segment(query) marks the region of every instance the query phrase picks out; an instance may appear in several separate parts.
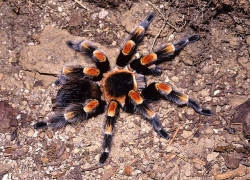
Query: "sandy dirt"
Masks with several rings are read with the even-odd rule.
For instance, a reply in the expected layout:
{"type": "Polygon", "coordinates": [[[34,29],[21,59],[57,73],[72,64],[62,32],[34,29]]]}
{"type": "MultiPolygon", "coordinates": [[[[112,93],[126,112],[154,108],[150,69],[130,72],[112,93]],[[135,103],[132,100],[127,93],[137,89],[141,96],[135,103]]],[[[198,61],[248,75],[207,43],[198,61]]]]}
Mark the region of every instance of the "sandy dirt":
{"type": "Polygon", "coordinates": [[[250,134],[250,73],[250,2],[246,0],[229,1],[225,0],[197,1],[170,1],[154,0],[150,1],[134,0],[118,0],[98,1],[76,0],[72,1],[60,0],[41,1],[35,0],[0,0],[0,179],[103,179],[162,179],[166,180],[173,179],[237,179],[250,179],[250,148],[249,144],[250,134]],[[169,141],[158,136],[148,122],[143,119],[140,115],[121,112],[116,124],[114,139],[111,154],[103,167],[98,165],[102,144],[104,114],[80,123],[54,131],[50,130],[36,131],[32,126],[38,121],[47,120],[52,108],[52,100],[56,95],[58,88],[54,83],[64,64],[80,64],[84,66],[91,66],[95,65],[85,56],[74,52],[66,46],[65,41],[84,39],[91,41],[106,53],[113,68],[117,56],[122,45],[133,29],[149,12],[154,12],[156,16],[137,51],[136,55],[141,56],[146,54],[169,42],[174,42],[193,34],[200,34],[201,40],[189,45],[175,58],[160,65],[164,70],[161,76],[147,76],[147,83],[154,82],[170,82],[176,90],[186,93],[201,103],[203,107],[212,108],[213,116],[208,117],[197,114],[189,107],[180,107],[168,101],[159,101],[152,103],[162,122],[163,126],[172,135],[169,141]]]}

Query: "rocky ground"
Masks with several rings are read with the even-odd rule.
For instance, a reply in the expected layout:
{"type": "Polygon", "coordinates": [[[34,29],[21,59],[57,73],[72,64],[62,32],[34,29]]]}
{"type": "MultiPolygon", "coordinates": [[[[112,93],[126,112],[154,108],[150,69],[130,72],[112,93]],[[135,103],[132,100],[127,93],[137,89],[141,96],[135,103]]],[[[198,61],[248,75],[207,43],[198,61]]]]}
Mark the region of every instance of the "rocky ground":
{"type": "Polygon", "coordinates": [[[250,70],[250,2],[246,0],[229,1],[225,0],[197,1],[170,1],[154,0],[150,1],[134,0],[84,1],[76,0],[72,1],[60,0],[41,1],[35,0],[0,0],[0,136],[0,178],[7,179],[144,179],[250,179],[250,148],[248,140],[250,136],[250,78],[249,74],[250,70]],[[66,47],[65,42],[71,40],[88,39],[106,52],[113,66],[122,44],[130,31],[150,12],[155,12],[156,16],[137,52],[139,56],[147,53],[165,43],[175,41],[192,34],[200,34],[201,40],[187,46],[174,60],[160,64],[165,70],[161,76],[147,77],[147,83],[155,81],[169,82],[178,90],[186,93],[200,102],[203,106],[213,110],[214,115],[210,117],[203,116],[196,113],[188,107],[179,107],[172,103],[163,100],[152,104],[159,115],[164,126],[172,136],[169,141],[159,137],[150,125],[138,115],[132,115],[121,112],[116,125],[115,135],[111,154],[104,166],[98,165],[102,142],[102,127],[106,115],[101,115],[84,122],[55,131],[50,130],[38,131],[34,130],[33,126],[35,122],[46,119],[51,110],[51,99],[55,96],[58,89],[54,83],[64,64],[74,63],[89,66],[92,62],[84,56],[74,52],[66,47]]]}

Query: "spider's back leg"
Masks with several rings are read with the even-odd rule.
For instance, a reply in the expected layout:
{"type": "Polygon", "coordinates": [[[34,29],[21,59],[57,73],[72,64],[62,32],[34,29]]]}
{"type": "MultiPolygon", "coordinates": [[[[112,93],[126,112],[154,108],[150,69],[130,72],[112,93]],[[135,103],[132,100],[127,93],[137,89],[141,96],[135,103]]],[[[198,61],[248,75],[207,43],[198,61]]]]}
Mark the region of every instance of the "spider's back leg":
{"type": "Polygon", "coordinates": [[[154,14],[152,13],[150,13],[140,24],[131,34],[131,36],[129,40],[127,41],[126,42],[120,52],[119,56],[117,57],[116,64],[121,67],[123,67],[127,65],[134,53],[138,44],[141,43],[142,40],[145,34],[145,32],[148,27],[153,20],[154,18],[154,14]]]}
{"type": "Polygon", "coordinates": [[[204,108],[203,108],[194,100],[187,95],[184,94],[173,90],[170,84],[162,83],[151,83],[149,86],[142,90],[142,94],[146,100],[157,100],[161,98],[169,100],[179,105],[183,105],[185,104],[192,108],[198,113],[203,115],[210,116],[212,115],[212,111],[208,109],[204,108]]]}
{"type": "Polygon", "coordinates": [[[132,113],[137,112],[139,113],[151,123],[155,130],[162,138],[169,139],[169,135],[165,129],[163,128],[161,123],[159,119],[157,114],[155,113],[153,109],[145,100],[138,91],[131,90],[128,95],[125,103],[124,110],[127,112],[132,113]]]}
{"type": "Polygon", "coordinates": [[[76,122],[80,120],[84,120],[97,115],[104,112],[104,108],[105,104],[101,99],[101,94],[99,85],[95,82],[88,79],[84,79],[77,81],[69,81],[62,85],[60,89],[58,90],[56,98],[52,101],[55,101],[53,107],[54,115],[49,118],[49,123],[42,122],[38,122],[35,126],[36,129],[45,128],[49,126],[56,129],[64,126],[67,124],[76,122]]]}
{"type": "Polygon", "coordinates": [[[49,118],[49,122],[47,123],[42,121],[35,124],[34,127],[36,129],[51,127],[54,129],[58,129],[64,127],[65,125],[74,123],[91,118],[91,117],[96,116],[104,112],[105,107],[106,103],[103,101],[99,99],[88,99],[83,103],[71,104],[66,107],[56,111],[54,115],[49,118]]]}
{"type": "Polygon", "coordinates": [[[151,75],[161,75],[161,69],[156,65],[164,61],[169,60],[175,57],[178,53],[180,51],[184,48],[187,44],[192,43],[200,39],[199,35],[193,35],[186,38],[185,38],[175,43],[171,43],[164,45],[157,50],[157,51],[149,53],[149,54],[139,59],[134,60],[130,63],[130,67],[136,71],[138,73],[140,73],[146,75],[150,74],[151,75]]]}

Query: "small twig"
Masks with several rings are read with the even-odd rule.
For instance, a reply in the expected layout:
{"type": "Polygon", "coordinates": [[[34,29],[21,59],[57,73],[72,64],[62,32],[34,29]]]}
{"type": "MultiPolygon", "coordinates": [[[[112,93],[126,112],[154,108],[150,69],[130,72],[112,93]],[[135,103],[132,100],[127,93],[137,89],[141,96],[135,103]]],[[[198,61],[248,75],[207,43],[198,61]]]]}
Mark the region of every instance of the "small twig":
{"type": "Polygon", "coordinates": [[[159,37],[162,31],[165,27],[166,24],[164,19],[164,24],[163,25],[156,36],[155,37],[152,44],[150,51],[151,53],[152,51],[154,46],[157,38],[159,37]]]}
{"type": "Polygon", "coordinates": [[[165,180],[167,180],[172,179],[172,178],[177,172],[179,168],[178,169],[178,165],[175,165],[170,171],[168,174],[167,173],[164,179],[165,180]]]}
{"type": "Polygon", "coordinates": [[[153,4],[149,1],[147,2],[160,13],[162,17],[165,21],[165,23],[166,23],[177,31],[179,30],[173,25],[168,22],[168,20],[163,14],[160,10],[159,8],[158,8],[153,4]]]}
{"type": "Polygon", "coordinates": [[[100,166],[95,166],[83,169],[81,169],[81,172],[90,171],[98,169],[104,167],[103,165],[98,165],[100,166]]]}
{"type": "Polygon", "coordinates": [[[139,161],[139,158],[137,158],[135,159],[127,165],[131,166],[138,161],[139,161]]]}
{"type": "Polygon", "coordinates": [[[168,146],[172,146],[171,145],[176,136],[182,125],[180,124],[176,130],[171,140],[169,141],[168,146]]]}
{"type": "Polygon", "coordinates": [[[245,176],[247,174],[248,168],[244,166],[240,166],[239,168],[229,171],[225,172],[224,173],[215,175],[215,179],[218,180],[230,179],[232,178],[245,176]]]}
{"type": "Polygon", "coordinates": [[[81,6],[83,8],[87,10],[90,10],[85,6],[80,2],[81,1],[76,0],[74,1],[81,6]]]}

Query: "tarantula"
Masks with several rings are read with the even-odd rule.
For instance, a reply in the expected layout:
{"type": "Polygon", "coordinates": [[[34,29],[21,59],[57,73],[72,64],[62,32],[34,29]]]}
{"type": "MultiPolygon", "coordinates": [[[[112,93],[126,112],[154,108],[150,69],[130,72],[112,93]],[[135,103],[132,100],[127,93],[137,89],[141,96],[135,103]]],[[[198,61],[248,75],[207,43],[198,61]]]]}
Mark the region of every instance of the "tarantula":
{"type": "Polygon", "coordinates": [[[111,70],[107,56],[100,50],[89,42],[85,41],[76,42],[70,41],[66,42],[67,46],[76,51],[83,53],[92,59],[95,63],[97,67],[86,67],[71,65],[65,65],[58,79],[55,84],[61,86],[57,93],[53,107],[54,115],[51,116],[48,123],[43,121],[39,122],[34,125],[35,129],[45,128],[49,127],[57,129],[73,123],[91,118],[100,114],[106,111],[106,120],[104,130],[103,150],[98,163],[102,164],[105,162],[110,152],[115,123],[121,109],[129,113],[139,113],[151,123],[156,132],[163,138],[169,139],[169,134],[163,128],[158,116],[150,105],[150,102],[162,99],[169,100],[179,105],[186,105],[192,107],[197,113],[208,116],[212,115],[212,111],[201,107],[198,103],[187,95],[173,90],[170,84],[157,82],[152,83],[147,86],[146,83],[145,75],[161,75],[162,71],[157,65],[162,62],[173,58],[188,44],[197,41],[200,37],[196,34],[183,39],[175,43],[170,43],[163,46],[156,51],[149,54],[138,59],[131,60],[132,57],[138,45],[142,40],[148,27],[154,18],[154,14],[150,13],[131,34],[130,38],[126,42],[121,49],[116,61],[116,67],[111,70]]]}

